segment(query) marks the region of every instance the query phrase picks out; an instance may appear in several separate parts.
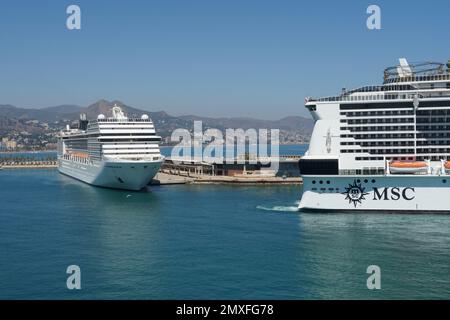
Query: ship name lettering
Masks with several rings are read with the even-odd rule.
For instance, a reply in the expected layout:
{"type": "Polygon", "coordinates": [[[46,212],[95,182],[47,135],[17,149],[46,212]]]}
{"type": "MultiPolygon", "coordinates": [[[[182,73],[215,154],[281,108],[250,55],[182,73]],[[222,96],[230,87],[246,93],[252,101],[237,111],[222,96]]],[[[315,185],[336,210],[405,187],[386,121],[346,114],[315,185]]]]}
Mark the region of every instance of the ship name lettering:
{"type": "Polygon", "coordinates": [[[392,200],[396,201],[402,199],[409,201],[415,199],[415,189],[411,187],[402,188],[396,187],[388,188],[390,187],[386,187],[384,188],[373,188],[374,192],[373,200],[392,200]]]}

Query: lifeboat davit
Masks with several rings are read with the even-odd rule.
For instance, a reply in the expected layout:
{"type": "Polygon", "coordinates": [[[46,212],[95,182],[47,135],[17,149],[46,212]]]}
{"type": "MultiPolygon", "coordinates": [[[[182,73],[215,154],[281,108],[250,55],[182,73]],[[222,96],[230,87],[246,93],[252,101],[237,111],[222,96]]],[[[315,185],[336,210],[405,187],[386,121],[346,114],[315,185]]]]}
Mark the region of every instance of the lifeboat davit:
{"type": "Polygon", "coordinates": [[[396,174],[407,174],[426,173],[428,170],[428,165],[426,162],[420,161],[394,161],[390,163],[389,168],[391,173],[396,174]]]}

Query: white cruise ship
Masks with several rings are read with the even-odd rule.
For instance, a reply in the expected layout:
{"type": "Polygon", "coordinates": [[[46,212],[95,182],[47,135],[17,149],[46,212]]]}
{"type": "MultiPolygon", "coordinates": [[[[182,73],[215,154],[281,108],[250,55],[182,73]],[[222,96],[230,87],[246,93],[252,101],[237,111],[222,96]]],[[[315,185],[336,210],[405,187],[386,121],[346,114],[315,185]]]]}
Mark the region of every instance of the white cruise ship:
{"type": "Polygon", "coordinates": [[[80,116],[79,128],[75,129],[66,128],[60,135],[58,145],[58,164],[59,172],[96,186],[130,190],[140,190],[146,186],[157,173],[163,161],[159,147],[160,137],[156,135],[153,123],[146,114],[137,119],[127,118],[119,106],[113,106],[112,111],[112,117],[108,118],[101,114],[93,121],[87,121],[85,115],[80,116]]]}
{"type": "Polygon", "coordinates": [[[300,161],[300,171],[303,178],[303,192],[299,206],[299,210],[314,211],[318,210],[327,212],[340,211],[410,212],[414,213],[431,212],[450,212],[450,59],[447,64],[429,62],[425,63],[410,64],[404,59],[400,59],[400,65],[385,69],[383,85],[369,86],[353,90],[343,90],[339,96],[319,99],[307,98],[305,106],[311,113],[315,121],[309,149],[300,161]]]}

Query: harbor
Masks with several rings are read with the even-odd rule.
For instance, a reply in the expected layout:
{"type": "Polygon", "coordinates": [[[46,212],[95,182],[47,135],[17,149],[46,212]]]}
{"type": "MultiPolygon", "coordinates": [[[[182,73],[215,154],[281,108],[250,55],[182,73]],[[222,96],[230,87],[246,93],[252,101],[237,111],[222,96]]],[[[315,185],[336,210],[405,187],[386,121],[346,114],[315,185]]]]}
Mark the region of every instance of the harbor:
{"type": "Polygon", "coordinates": [[[93,187],[52,170],[3,170],[0,175],[3,186],[0,242],[4,244],[0,261],[0,297],[10,299],[117,299],[125,296],[130,299],[230,299],[235,298],[298,299],[346,298],[351,299],[450,298],[447,279],[450,263],[447,246],[450,215],[324,214],[320,215],[297,212],[297,202],[301,185],[265,185],[197,184],[176,184],[166,187],[149,187],[147,191],[130,193],[118,190],[93,187]],[[386,268],[382,284],[388,289],[375,292],[366,288],[366,268],[371,262],[386,268]],[[70,263],[79,265],[83,273],[83,289],[75,292],[66,289],[65,270],[70,263]],[[404,270],[414,270],[415,281],[411,281],[411,274],[404,270]]]}
{"type": "MultiPolygon", "coordinates": [[[[268,163],[271,159],[266,159],[251,157],[237,157],[232,161],[226,161],[223,163],[215,163],[204,161],[197,161],[190,159],[174,159],[170,157],[166,157],[159,171],[150,184],[157,185],[190,184],[188,183],[201,184],[299,184],[303,182],[298,168],[298,162],[301,157],[297,155],[283,155],[276,159],[278,162],[278,170],[276,171],[265,168],[263,163],[268,163]]],[[[18,157],[19,156],[4,157],[0,159],[0,169],[56,169],[58,166],[56,156],[48,156],[44,158],[40,158],[38,153],[34,158],[32,153],[31,155],[18,157]]]]}

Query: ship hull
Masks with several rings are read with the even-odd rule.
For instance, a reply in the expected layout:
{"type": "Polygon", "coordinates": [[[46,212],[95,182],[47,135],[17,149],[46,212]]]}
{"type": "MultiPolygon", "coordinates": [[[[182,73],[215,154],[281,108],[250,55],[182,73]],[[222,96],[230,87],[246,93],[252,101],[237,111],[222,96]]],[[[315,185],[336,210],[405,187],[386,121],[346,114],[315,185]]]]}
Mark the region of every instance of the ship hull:
{"type": "Polygon", "coordinates": [[[387,176],[303,176],[303,191],[298,210],[308,211],[334,212],[338,211],[353,212],[371,212],[390,213],[394,212],[413,213],[450,213],[450,176],[408,175],[391,175],[387,176]]]}
{"type": "Polygon", "coordinates": [[[60,158],[58,161],[58,168],[59,172],[66,175],[95,186],[119,189],[139,191],[143,188],[151,181],[158,171],[163,161],[164,160],[150,161],[97,161],[87,164],[60,158]]]}

